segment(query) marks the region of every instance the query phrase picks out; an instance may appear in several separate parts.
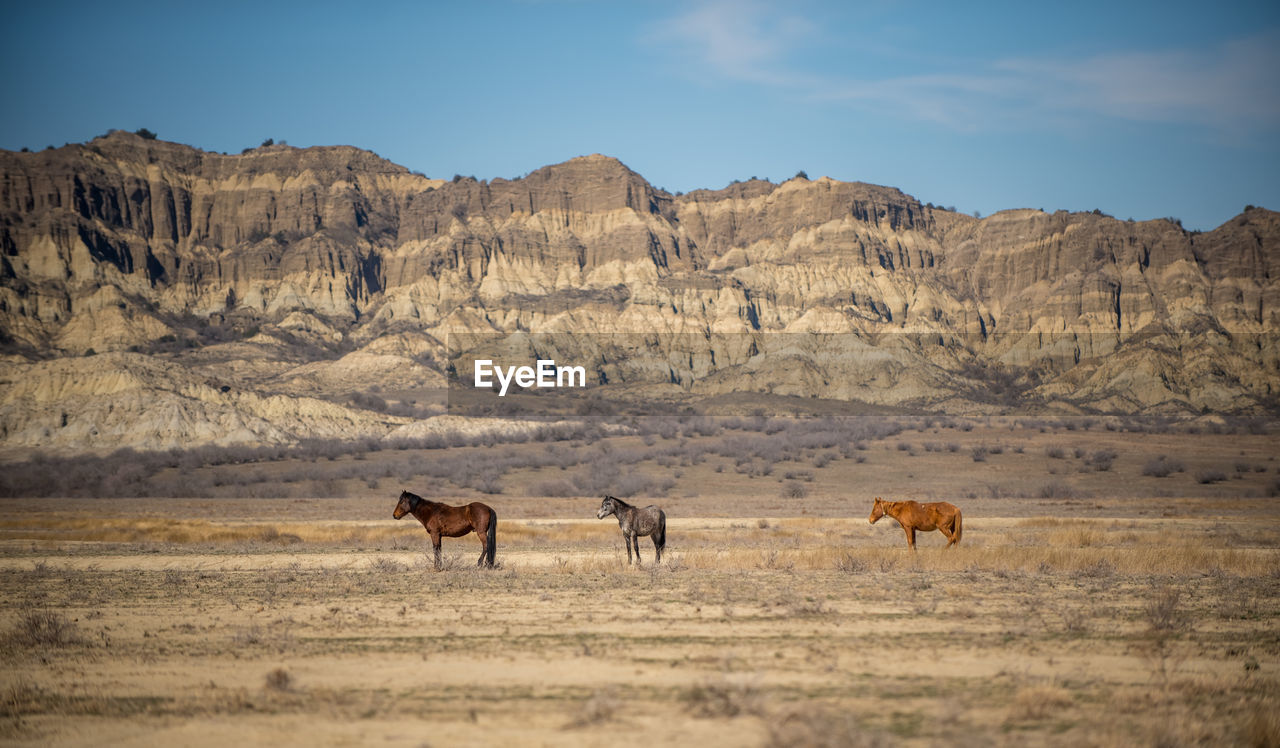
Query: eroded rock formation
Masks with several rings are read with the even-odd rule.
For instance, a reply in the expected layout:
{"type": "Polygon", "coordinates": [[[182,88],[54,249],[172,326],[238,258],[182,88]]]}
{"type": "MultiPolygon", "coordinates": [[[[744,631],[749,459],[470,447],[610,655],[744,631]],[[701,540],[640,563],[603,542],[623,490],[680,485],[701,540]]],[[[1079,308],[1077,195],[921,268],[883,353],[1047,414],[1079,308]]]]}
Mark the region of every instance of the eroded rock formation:
{"type": "MultiPolygon", "coordinates": [[[[613,158],[588,155],[511,180],[431,180],[357,148],[269,146],[230,156],[117,132],[86,143],[38,153],[0,153],[0,340],[8,354],[0,366],[0,438],[6,446],[172,446],[205,443],[275,442],[337,434],[378,438],[430,413],[425,409],[384,412],[356,393],[429,391],[443,383],[446,337],[488,332],[658,333],[666,384],[689,393],[768,392],[909,407],[939,406],[987,412],[1017,405],[1060,411],[1273,412],[1280,379],[1280,214],[1255,207],[1207,233],[1188,232],[1171,220],[1127,222],[1096,214],[1008,210],[981,220],[923,204],[895,189],[828,179],[738,183],[721,190],[668,195],[613,158]]],[[[639,376],[616,364],[600,376],[639,376]]]]}

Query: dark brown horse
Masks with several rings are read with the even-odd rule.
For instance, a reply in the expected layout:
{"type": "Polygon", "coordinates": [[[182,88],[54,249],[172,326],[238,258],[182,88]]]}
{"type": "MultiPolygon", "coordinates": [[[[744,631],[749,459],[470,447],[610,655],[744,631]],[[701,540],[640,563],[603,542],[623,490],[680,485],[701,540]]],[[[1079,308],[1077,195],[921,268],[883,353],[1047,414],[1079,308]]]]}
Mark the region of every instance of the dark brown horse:
{"type": "Polygon", "coordinates": [[[635,550],[635,563],[641,563],[638,542],[638,536],[651,536],[655,547],[655,562],[660,564],[666,538],[666,519],[663,510],[653,505],[642,508],[628,504],[620,499],[605,495],[596,516],[601,519],[613,513],[618,520],[627,547],[628,563],[632,563],[632,551],[633,545],[635,550]]]}
{"type": "Polygon", "coordinates": [[[876,497],[868,522],[873,524],[886,515],[895,519],[901,526],[906,534],[910,550],[916,550],[915,535],[917,530],[924,531],[938,530],[948,539],[947,548],[960,542],[962,534],[962,515],[959,508],[947,502],[920,503],[915,501],[904,501],[892,502],[876,497]]]}
{"type": "Polygon", "coordinates": [[[459,507],[427,500],[407,491],[403,491],[393,512],[393,518],[398,520],[407,514],[412,514],[423,524],[431,539],[434,550],[434,565],[438,571],[441,566],[441,537],[460,537],[474,531],[481,539],[482,549],[477,566],[493,567],[496,550],[496,535],[497,515],[492,508],[482,503],[475,502],[459,507]]]}

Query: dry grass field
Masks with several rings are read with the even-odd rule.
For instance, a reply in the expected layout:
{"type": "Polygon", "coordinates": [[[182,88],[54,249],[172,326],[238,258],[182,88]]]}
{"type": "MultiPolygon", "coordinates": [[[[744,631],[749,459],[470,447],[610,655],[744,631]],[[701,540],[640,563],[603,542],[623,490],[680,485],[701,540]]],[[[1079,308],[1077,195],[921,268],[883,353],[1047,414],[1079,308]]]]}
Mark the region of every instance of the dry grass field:
{"type": "MultiPolygon", "coordinates": [[[[421,526],[389,518],[399,486],[393,479],[345,498],[46,498],[0,500],[0,741],[15,744],[617,745],[622,744],[787,745],[1275,745],[1280,742],[1280,500],[1266,495],[1276,472],[1274,437],[979,430],[885,436],[844,457],[782,461],[755,477],[715,458],[667,467],[683,474],[659,502],[669,515],[667,557],[655,568],[649,540],[640,539],[645,565],[628,569],[616,522],[594,520],[598,496],[543,497],[449,489],[433,495],[456,504],[482,498],[500,514],[498,569],[476,570],[476,538],[445,539],[446,569],[432,570],[421,526]],[[871,497],[953,500],[966,514],[962,545],[945,552],[939,533],[923,534],[913,555],[892,519],[868,526],[871,497]],[[1156,452],[1184,462],[1182,471],[1159,477],[1143,473],[1156,452]],[[1234,476],[1201,484],[1194,474],[1215,464],[1234,476]],[[1090,465],[1091,454],[1116,451],[1105,471],[1090,465]]],[[[506,472],[510,485],[552,480],[560,467],[506,472]]],[[[433,458],[393,452],[366,462],[433,458]]]]}

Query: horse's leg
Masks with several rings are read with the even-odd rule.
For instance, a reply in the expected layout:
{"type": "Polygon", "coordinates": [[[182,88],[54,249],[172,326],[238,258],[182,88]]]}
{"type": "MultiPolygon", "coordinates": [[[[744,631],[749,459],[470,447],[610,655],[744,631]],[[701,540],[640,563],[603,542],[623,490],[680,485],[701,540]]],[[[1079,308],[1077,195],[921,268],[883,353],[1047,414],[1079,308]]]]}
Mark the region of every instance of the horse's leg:
{"type": "Polygon", "coordinates": [[[486,558],[488,547],[488,543],[486,535],[477,528],[475,531],[481,542],[481,551],[480,556],[477,562],[477,566],[480,567],[484,565],[486,558]]]}
{"type": "Polygon", "coordinates": [[[629,532],[624,532],[624,543],[628,556],[628,565],[633,564],[632,560],[631,537],[629,532]]]}
{"type": "Polygon", "coordinates": [[[956,544],[955,521],[953,517],[949,522],[939,525],[939,530],[947,537],[948,542],[945,548],[949,548],[956,544]]]}
{"type": "Polygon", "coordinates": [[[653,543],[655,548],[655,563],[660,565],[661,559],[662,549],[659,545],[658,534],[655,532],[652,536],[653,543]]]}
{"type": "MultiPolygon", "coordinates": [[[[638,534],[633,531],[630,535],[630,541],[635,553],[635,561],[636,565],[642,564],[642,562],[639,551],[638,534]]],[[[630,557],[630,550],[629,555],[630,557]]]]}
{"type": "Polygon", "coordinates": [[[441,552],[442,536],[437,533],[431,535],[431,540],[433,545],[434,555],[434,567],[438,572],[441,568],[441,552]]]}
{"type": "Polygon", "coordinates": [[[907,537],[909,549],[913,551],[916,550],[916,531],[914,527],[905,527],[904,529],[907,537]]]}

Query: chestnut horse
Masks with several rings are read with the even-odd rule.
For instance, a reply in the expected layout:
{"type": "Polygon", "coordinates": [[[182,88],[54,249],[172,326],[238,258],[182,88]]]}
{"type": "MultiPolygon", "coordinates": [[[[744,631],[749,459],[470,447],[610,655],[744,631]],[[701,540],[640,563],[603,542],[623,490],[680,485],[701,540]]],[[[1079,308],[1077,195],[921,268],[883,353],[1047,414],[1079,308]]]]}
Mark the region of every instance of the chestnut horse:
{"type": "Polygon", "coordinates": [[[948,538],[947,548],[960,542],[962,534],[962,516],[959,508],[947,502],[920,503],[912,500],[906,501],[886,501],[876,496],[868,522],[874,524],[882,517],[887,515],[895,519],[902,527],[906,535],[909,547],[913,552],[916,548],[915,535],[917,530],[924,531],[938,530],[948,538]]]}
{"type": "Polygon", "coordinates": [[[393,518],[398,520],[407,514],[412,514],[423,524],[431,539],[434,550],[434,563],[436,571],[441,568],[441,547],[442,537],[460,537],[474,531],[480,537],[482,548],[477,566],[493,567],[496,550],[496,512],[484,503],[475,502],[459,507],[431,501],[404,490],[393,512],[393,518]]]}
{"type": "Polygon", "coordinates": [[[628,563],[632,563],[632,551],[633,545],[635,550],[635,563],[641,563],[637,536],[651,535],[655,548],[655,563],[660,564],[666,541],[666,517],[662,509],[653,505],[642,508],[631,505],[615,497],[605,495],[596,517],[602,519],[610,514],[614,514],[618,521],[627,547],[628,563]]]}

